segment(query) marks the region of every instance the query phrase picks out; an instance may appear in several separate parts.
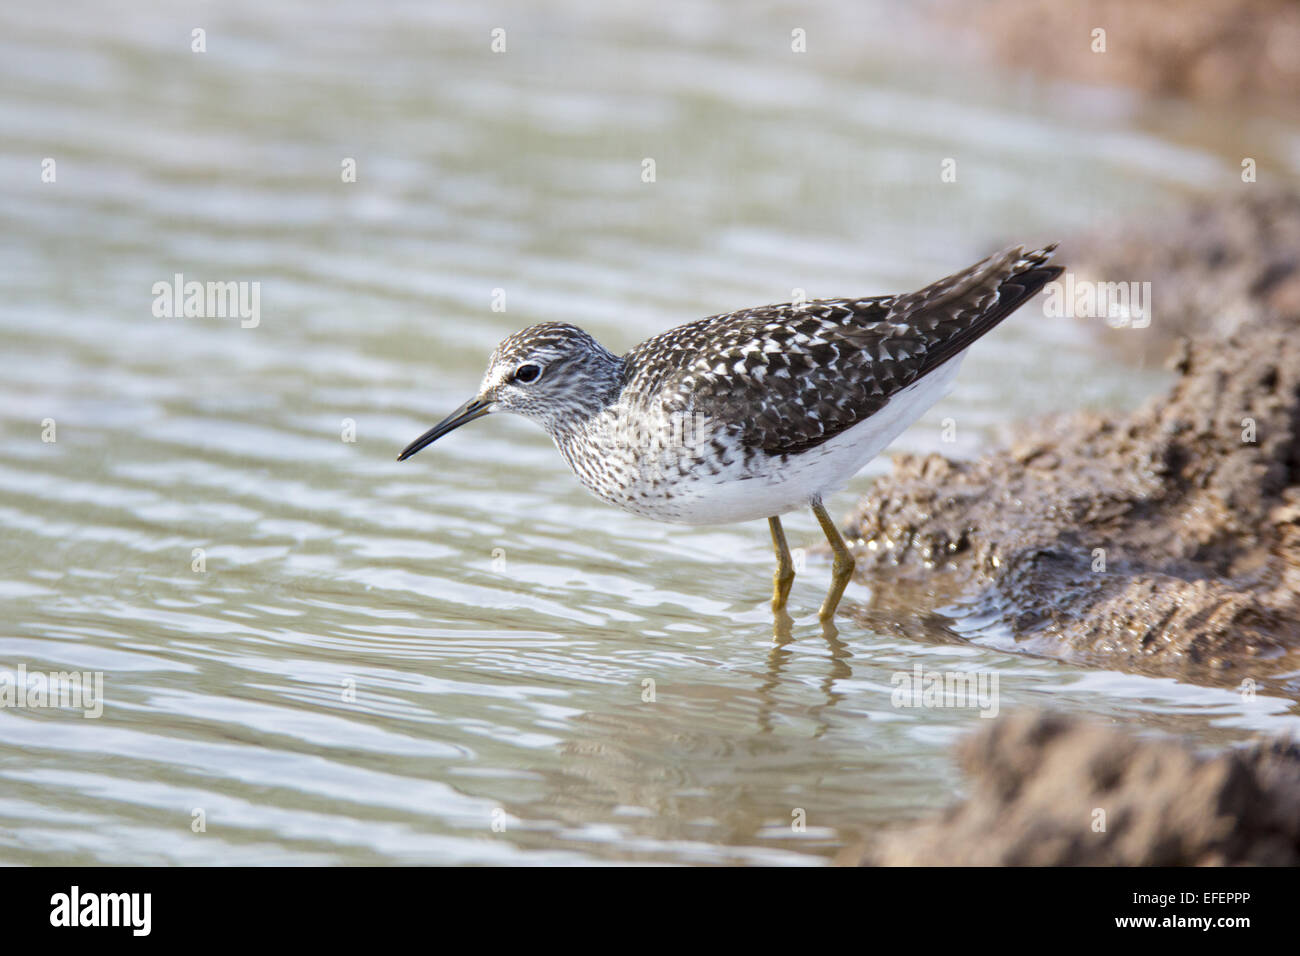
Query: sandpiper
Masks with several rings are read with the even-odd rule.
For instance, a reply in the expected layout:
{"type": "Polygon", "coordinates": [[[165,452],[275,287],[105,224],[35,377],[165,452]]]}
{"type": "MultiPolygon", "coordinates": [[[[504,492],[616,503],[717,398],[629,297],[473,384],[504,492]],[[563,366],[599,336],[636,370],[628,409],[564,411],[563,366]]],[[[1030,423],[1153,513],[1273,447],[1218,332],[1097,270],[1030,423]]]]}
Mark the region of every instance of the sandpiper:
{"type": "Polygon", "coordinates": [[[767,518],[777,559],[772,606],[784,609],[795,573],[779,516],[809,505],[834,551],[832,583],[819,614],[824,621],[832,619],[855,563],[823,503],[950,389],[965,351],[1063,270],[1047,264],[1056,244],[1035,251],[1013,247],[911,294],[784,303],[712,316],[660,333],[618,357],[574,325],[549,321],[507,336],[495,349],[476,395],[406,447],[397,459],[404,460],[459,426],[495,411],[523,414],[545,428],[580,481],[599,498],[639,515],[684,524],[715,524],[767,518]]]}

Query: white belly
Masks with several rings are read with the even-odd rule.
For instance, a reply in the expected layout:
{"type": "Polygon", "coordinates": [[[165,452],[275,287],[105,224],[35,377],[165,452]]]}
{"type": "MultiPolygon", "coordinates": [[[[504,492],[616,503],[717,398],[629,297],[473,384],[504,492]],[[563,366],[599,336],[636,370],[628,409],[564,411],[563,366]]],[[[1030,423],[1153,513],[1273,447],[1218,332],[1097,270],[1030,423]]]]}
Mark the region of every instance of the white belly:
{"type": "Polygon", "coordinates": [[[777,516],[807,506],[811,499],[825,497],[837,491],[952,388],[964,352],[898,393],[876,414],[822,444],[790,458],[777,469],[762,475],[747,474],[740,463],[715,475],[700,475],[675,483],[671,498],[646,497],[617,503],[629,511],[659,520],[694,525],[723,524],[777,516]]]}

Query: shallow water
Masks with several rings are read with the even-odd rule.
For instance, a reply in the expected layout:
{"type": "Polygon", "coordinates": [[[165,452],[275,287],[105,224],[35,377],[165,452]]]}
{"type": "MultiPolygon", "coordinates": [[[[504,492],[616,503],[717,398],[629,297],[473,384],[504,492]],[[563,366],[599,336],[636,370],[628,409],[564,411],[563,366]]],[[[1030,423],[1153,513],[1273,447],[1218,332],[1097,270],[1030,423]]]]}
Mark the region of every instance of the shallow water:
{"type": "MultiPolygon", "coordinates": [[[[830,569],[815,551],[795,584],[793,637],[773,643],[766,525],[681,529],[621,514],[585,495],[540,430],[501,416],[476,423],[399,466],[395,452],[470,394],[495,341],[532,321],[569,319],[620,351],[658,330],[705,314],[790,298],[906,291],[1007,243],[1047,241],[1232,180],[1241,148],[1215,117],[1104,93],[943,66],[919,55],[900,4],[864,18],[846,3],[811,16],[776,4],[747,5],[727,18],[672,1],[638,13],[597,4],[498,5],[489,13],[446,4],[157,4],[106,13],[98,4],[0,8],[0,342],[1,670],[103,672],[102,717],[65,709],[0,707],[0,861],[21,863],[824,862],[849,840],[947,804],[961,788],[950,745],[981,723],[978,708],[895,708],[895,674],[962,671],[998,677],[998,709],[1043,705],[1222,744],[1297,724],[1292,702],[1081,668],[1014,653],[995,623],[954,616],[938,641],[928,617],[877,633],[846,621],[829,641],[814,620],[830,569]],[[153,283],[186,279],[260,282],[260,320],[154,317],[153,283]],[[809,53],[790,53],[792,28],[808,30],[809,53]],[[944,157],[957,158],[957,183],[938,181],[944,157]],[[192,27],[207,29],[207,53],[190,52],[192,27]],[[507,29],[507,53],[489,52],[494,26],[507,29]],[[56,182],[41,182],[43,158],[56,159],[56,182]],[[340,181],[344,159],[356,159],[357,182],[340,181]],[[656,159],[656,181],[642,182],[643,158],[656,159]]],[[[1029,307],[979,345],[951,396],[902,437],[896,448],[974,455],[1025,416],[1080,407],[1128,407],[1162,388],[1163,374],[1119,365],[1081,327],[1029,307]]],[[[1280,176],[1297,176],[1294,132],[1263,116],[1232,116],[1280,176]]],[[[830,505],[842,513],[888,464],[878,460],[830,505]]],[[[786,522],[794,546],[820,539],[810,515],[786,522]]]]}

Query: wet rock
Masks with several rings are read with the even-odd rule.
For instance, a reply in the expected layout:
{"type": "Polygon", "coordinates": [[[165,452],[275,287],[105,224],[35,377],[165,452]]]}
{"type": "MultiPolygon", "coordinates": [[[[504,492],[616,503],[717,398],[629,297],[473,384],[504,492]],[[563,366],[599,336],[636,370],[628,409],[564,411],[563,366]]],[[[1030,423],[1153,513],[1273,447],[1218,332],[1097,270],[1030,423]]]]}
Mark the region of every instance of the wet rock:
{"type": "Polygon", "coordinates": [[[845,851],[838,862],[872,865],[1115,865],[1140,866],[1229,865],[1300,865],[1300,747],[1293,742],[1270,741],[1204,758],[1171,738],[1150,739],[1056,715],[1022,714],[1007,717],[963,742],[958,757],[969,782],[969,798],[937,819],[880,836],[870,845],[845,851]]]}
{"type": "Polygon", "coordinates": [[[1000,63],[1030,69],[1045,75],[1090,83],[1125,86],[1153,96],[1179,96],[1226,104],[1253,95],[1285,100],[1300,95],[1300,8],[1290,0],[1147,0],[1139,4],[1128,0],[989,0],[979,4],[953,3],[943,9],[948,21],[977,34],[1000,63]],[[1104,30],[1105,49],[1099,47],[1097,29],[1104,30]]]}
{"type": "Polygon", "coordinates": [[[1082,414],[1028,427],[1011,447],[965,463],[934,456],[898,456],[891,473],[877,481],[850,521],[860,577],[874,592],[865,614],[936,607],[957,600],[1001,617],[1022,649],[1082,663],[1251,689],[1265,683],[1295,694],[1300,666],[1300,338],[1280,324],[1261,324],[1222,340],[1204,339],[1186,347],[1172,391],[1131,415],[1082,414]]]}
{"type": "Polygon", "coordinates": [[[1207,334],[1222,338],[1264,323],[1300,318],[1300,194],[1241,182],[1224,196],[1200,198],[1174,213],[1143,222],[1110,224],[1069,244],[1070,271],[1079,283],[1125,282],[1150,283],[1151,312],[1149,324],[1144,327],[1107,318],[1083,317],[1117,353],[1132,362],[1158,364],[1177,353],[1182,337],[1207,334]]]}

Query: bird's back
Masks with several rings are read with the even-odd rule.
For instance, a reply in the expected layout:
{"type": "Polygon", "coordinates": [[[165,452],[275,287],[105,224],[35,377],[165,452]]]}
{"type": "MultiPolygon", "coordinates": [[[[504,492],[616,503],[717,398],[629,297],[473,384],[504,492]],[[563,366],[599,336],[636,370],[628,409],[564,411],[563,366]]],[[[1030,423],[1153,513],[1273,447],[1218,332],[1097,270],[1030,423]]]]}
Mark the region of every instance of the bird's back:
{"type": "Polygon", "coordinates": [[[626,395],[660,403],[670,411],[702,414],[735,433],[745,447],[771,455],[792,455],[816,446],[878,413],[892,397],[967,349],[1062,271],[1046,264],[1055,246],[1028,253],[1016,246],[911,294],[854,299],[828,299],[779,304],[713,316],[666,331],[637,346],[625,356],[626,395]]]}

